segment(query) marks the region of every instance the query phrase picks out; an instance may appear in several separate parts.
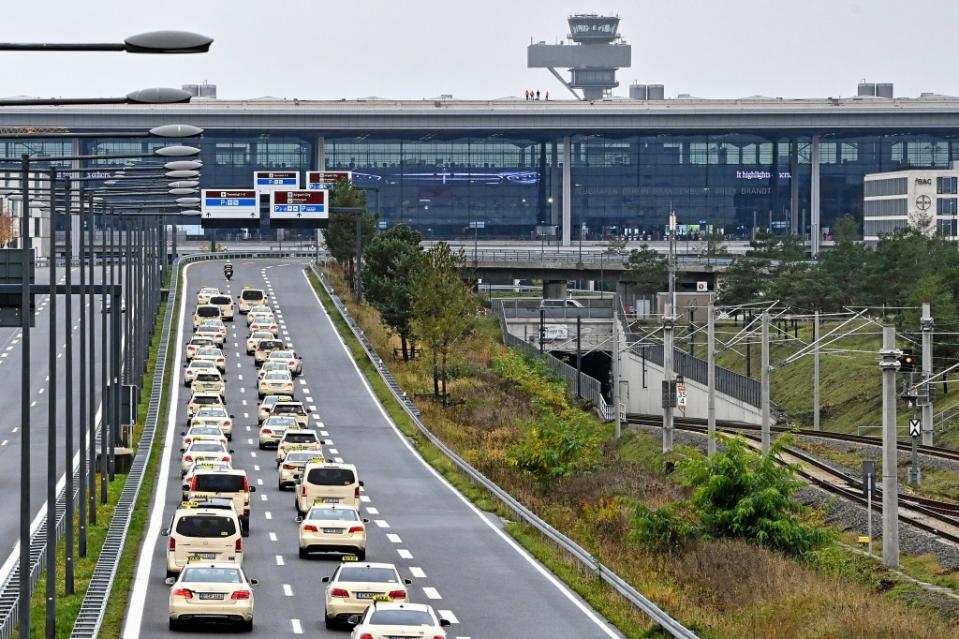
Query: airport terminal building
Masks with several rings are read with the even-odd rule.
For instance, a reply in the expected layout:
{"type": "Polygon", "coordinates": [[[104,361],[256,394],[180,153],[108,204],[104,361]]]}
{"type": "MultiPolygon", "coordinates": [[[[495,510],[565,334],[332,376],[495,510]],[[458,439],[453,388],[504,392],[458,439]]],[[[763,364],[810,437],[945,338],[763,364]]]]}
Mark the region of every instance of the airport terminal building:
{"type": "Polygon", "coordinates": [[[239,101],[199,97],[189,104],[106,107],[4,107],[0,124],[0,151],[5,156],[111,153],[148,150],[164,141],[111,138],[111,132],[139,131],[165,123],[189,123],[206,129],[201,140],[204,188],[249,188],[254,169],[343,169],[352,171],[355,185],[367,191],[369,204],[386,224],[407,223],[419,228],[426,238],[472,237],[471,223],[482,222],[481,238],[534,239],[553,232],[568,243],[611,235],[661,238],[671,208],[678,216],[681,235],[703,234],[710,227],[732,238],[748,237],[756,225],[827,240],[831,224],[846,212],[863,222],[863,176],[886,171],[946,169],[959,159],[959,98],[932,94],[895,99],[890,86],[860,85],[858,97],[815,99],[750,98],[715,100],[681,96],[669,99],[653,91],[630,91],[643,99],[527,101],[520,97],[475,102],[450,98],[403,101],[376,98],[330,101],[265,98],[239,101]],[[74,139],[43,141],[41,132],[46,129],[86,134],[74,139]],[[35,140],[1,139],[4,134],[23,133],[25,127],[37,132],[35,140]]]}

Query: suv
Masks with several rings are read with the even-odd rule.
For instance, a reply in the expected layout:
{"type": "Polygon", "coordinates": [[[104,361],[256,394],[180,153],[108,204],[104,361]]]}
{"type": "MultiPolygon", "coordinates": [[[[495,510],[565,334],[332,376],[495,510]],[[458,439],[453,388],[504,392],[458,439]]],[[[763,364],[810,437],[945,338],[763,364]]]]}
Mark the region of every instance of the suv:
{"type": "Polygon", "coordinates": [[[201,304],[196,307],[193,318],[193,329],[196,330],[204,321],[211,320],[222,319],[222,315],[219,306],[208,304],[201,304]]]}
{"type": "Polygon", "coordinates": [[[284,348],[284,344],[281,340],[273,339],[263,339],[257,343],[254,355],[254,362],[256,366],[262,365],[267,359],[271,352],[285,349],[284,348]]]}
{"type": "Polygon", "coordinates": [[[344,464],[324,462],[307,463],[297,481],[295,492],[295,507],[299,515],[304,515],[314,503],[342,505],[360,509],[360,487],[364,485],[357,477],[356,467],[351,464],[344,464]]]}
{"type": "Polygon", "coordinates": [[[540,309],[546,309],[573,308],[583,308],[583,304],[572,298],[561,298],[559,299],[543,299],[540,303],[540,309]]]}
{"type": "Polygon", "coordinates": [[[280,397],[275,402],[269,412],[269,416],[290,416],[294,417],[301,428],[307,428],[309,415],[301,402],[291,401],[284,397],[280,397]]]}
{"type": "Polygon", "coordinates": [[[256,487],[250,485],[246,472],[239,469],[207,469],[203,468],[196,471],[184,485],[183,489],[188,501],[199,501],[211,498],[223,498],[231,500],[235,511],[238,515],[241,526],[243,536],[248,536],[249,532],[251,503],[250,494],[256,491],[256,487]]]}
{"type": "Polygon", "coordinates": [[[197,502],[184,502],[174,513],[169,527],[160,533],[164,536],[169,537],[166,564],[167,578],[178,574],[188,562],[203,561],[229,561],[241,566],[243,558],[243,548],[240,523],[236,513],[231,506],[222,504],[208,504],[197,502]]]}
{"type": "Polygon", "coordinates": [[[268,301],[266,293],[262,289],[248,288],[244,288],[238,297],[239,303],[239,311],[242,315],[248,313],[252,307],[257,306],[266,305],[268,301]]]}
{"type": "Polygon", "coordinates": [[[234,306],[232,298],[228,295],[212,295],[209,300],[209,304],[217,306],[220,308],[222,319],[225,321],[233,321],[234,317],[234,306]]]}

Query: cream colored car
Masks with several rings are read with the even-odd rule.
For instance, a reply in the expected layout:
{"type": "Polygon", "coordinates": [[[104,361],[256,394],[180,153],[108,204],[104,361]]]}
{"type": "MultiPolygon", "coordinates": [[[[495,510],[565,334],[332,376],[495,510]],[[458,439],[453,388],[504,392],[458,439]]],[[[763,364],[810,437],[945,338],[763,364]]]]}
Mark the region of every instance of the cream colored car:
{"type": "Polygon", "coordinates": [[[167,577],[177,574],[190,562],[232,562],[238,566],[242,564],[243,556],[243,545],[239,520],[232,506],[212,508],[195,503],[185,502],[174,512],[170,527],[161,531],[161,535],[169,537],[166,562],[167,577]]]}
{"type": "Polygon", "coordinates": [[[283,434],[279,441],[277,446],[275,459],[277,466],[281,463],[289,451],[296,450],[306,450],[315,451],[322,457],[322,441],[315,430],[303,429],[287,429],[283,434]]]}
{"type": "Polygon", "coordinates": [[[186,501],[186,495],[190,487],[190,480],[195,473],[201,470],[220,469],[228,469],[232,468],[232,464],[228,462],[216,461],[206,461],[204,462],[194,462],[183,477],[182,480],[183,483],[182,488],[183,501],[186,501]]]}
{"type": "Polygon", "coordinates": [[[240,314],[246,314],[255,306],[266,306],[268,303],[268,297],[264,290],[250,287],[244,287],[241,293],[238,297],[239,302],[238,307],[240,314]]]}
{"type": "Polygon", "coordinates": [[[220,294],[221,295],[214,295],[210,297],[209,304],[215,305],[219,307],[223,321],[233,321],[235,312],[232,296],[220,294]]]}
{"type": "Polygon", "coordinates": [[[305,516],[295,518],[299,523],[299,557],[304,559],[314,552],[334,552],[355,555],[360,562],[366,559],[366,524],[369,520],[363,519],[354,507],[323,504],[316,504],[309,509],[305,516]]]}
{"type": "Polygon", "coordinates": [[[241,524],[243,536],[247,536],[249,532],[251,505],[250,495],[256,491],[256,487],[250,485],[246,472],[240,469],[231,468],[229,469],[201,469],[194,472],[188,482],[184,479],[187,501],[200,501],[209,499],[222,498],[231,500],[235,511],[238,515],[241,524]]]}
{"type": "Polygon", "coordinates": [[[232,464],[232,451],[220,442],[208,441],[195,441],[185,448],[181,450],[182,454],[181,461],[181,477],[186,475],[187,471],[192,467],[194,463],[201,463],[209,461],[220,461],[232,464]]]}
{"type": "Polygon", "coordinates": [[[301,402],[291,401],[286,398],[281,398],[275,402],[270,410],[270,415],[290,416],[294,417],[302,428],[307,428],[309,425],[308,420],[309,414],[303,406],[301,402]]]}
{"type": "Polygon", "coordinates": [[[187,426],[191,425],[192,419],[199,409],[203,407],[214,407],[225,408],[222,396],[217,393],[201,393],[197,394],[193,394],[187,405],[187,426]]]}
{"type": "Polygon", "coordinates": [[[193,357],[198,349],[202,347],[217,346],[212,337],[201,335],[194,335],[188,343],[185,349],[185,357],[187,361],[190,361],[193,357]]]}
{"type": "Polygon", "coordinates": [[[325,595],[325,627],[332,628],[348,622],[351,616],[363,614],[373,602],[375,597],[386,598],[395,603],[405,603],[409,600],[406,586],[412,584],[411,580],[402,580],[394,564],[344,561],[330,577],[323,577],[322,581],[327,584],[325,595]]]}
{"type": "Polygon", "coordinates": [[[295,489],[295,507],[299,515],[304,515],[314,504],[325,504],[351,506],[358,510],[360,506],[360,492],[363,482],[358,480],[356,466],[349,464],[322,462],[314,462],[306,464],[297,482],[295,489]]]}
{"type": "Polygon", "coordinates": [[[226,364],[225,356],[220,348],[212,347],[202,347],[197,350],[192,360],[207,361],[211,361],[221,373],[225,372],[226,364]]]}
{"type": "Polygon", "coordinates": [[[257,344],[254,354],[254,362],[256,366],[262,365],[266,360],[271,352],[282,349],[284,345],[282,341],[275,339],[270,340],[260,340],[257,344]]]}
{"type": "Polygon", "coordinates": [[[217,329],[221,337],[225,338],[227,331],[227,327],[222,319],[211,319],[203,322],[199,328],[206,327],[213,327],[217,329]]]}
{"type": "Polygon", "coordinates": [[[199,326],[195,331],[194,336],[206,337],[213,340],[213,345],[217,347],[222,347],[225,341],[225,334],[221,332],[219,327],[215,325],[204,325],[199,326]]]}
{"type": "Polygon", "coordinates": [[[185,431],[181,432],[181,448],[185,449],[191,445],[194,441],[218,441],[228,446],[228,441],[226,436],[220,428],[215,426],[197,425],[193,425],[185,431]]]}
{"type": "Polygon", "coordinates": [[[378,600],[371,604],[363,615],[348,619],[348,623],[354,626],[350,639],[381,639],[393,637],[413,637],[427,639],[446,639],[447,635],[444,629],[451,625],[450,621],[437,616],[432,607],[426,604],[398,603],[392,601],[378,600]]]}
{"type": "Polygon", "coordinates": [[[240,623],[241,629],[248,632],[253,630],[254,599],[252,588],[258,583],[256,579],[247,579],[240,567],[233,563],[219,562],[197,562],[187,565],[181,572],[179,578],[168,577],[166,583],[171,586],[169,601],[169,630],[179,630],[187,623],[195,621],[210,622],[240,623]]]}
{"type": "Polygon", "coordinates": [[[270,317],[257,317],[249,326],[250,333],[263,330],[268,331],[271,331],[275,336],[279,328],[277,322],[270,317]]]}
{"type": "Polygon", "coordinates": [[[219,288],[214,287],[202,287],[197,294],[197,305],[203,305],[208,304],[211,296],[220,294],[219,288]]]}
{"type": "Polygon", "coordinates": [[[263,398],[259,404],[257,413],[258,423],[262,424],[270,415],[271,410],[277,401],[282,400],[286,401],[289,398],[272,395],[270,395],[263,398]]]}
{"type": "Polygon", "coordinates": [[[247,355],[254,355],[257,345],[260,340],[269,339],[271,340],[276,338],[275,334],[269,331],[255,331],[246,339],[246,349],[247,355]]]}
{"type": "Polygon", "coordinates": [[[283,395],[292,397],[294,393],[294,384],[292,376],[288,371],[270,371],[264,375],[258,384],[258,394],[260,398],[270,394],[283,395]]]}
{"type": "Polygon", "coordinates": [[[283,461],[278,467],[278,479],[277,484],[278,490],[284,490],[295,487],[296,481],[301,475],[306,464],[311,462],[316,463],[322,463],[326,460],[321,454],[311,450],[293,451],[288,452],[283,461]]]}
{"type": "Polygon", "coordinates": [[[275,448],[278,444],[284,433],[289,429],[298,429],[299,425],[293,417],[287,417],[277,416],[275,417],[268,417],[261,426],[259,432],[259,447],[261,450],[270,447],[275,448]]]}
{"type": "Polygon", "coordinates": [[[249,325],[255,321],[258,317],[267,318],[273,321],[274,317],[273,310],[267,305],[262,304],[251,307],[247,314],[247,324],[249,325]]]}
{"type": "Polygon", "coordinates": [[[193,315],[193,329],[196,330],[200,325],[209,320],[221,320],[221,314],[218,306],[207,304],[202,304],[197,306],[193,315]]]}
{"type": "Polygon", "coordinates": [[[193,394],[202,393],[216,393],[225,398],[225,380],[222,375],[218,370],[212,370],[208,371],[201,371],[195,374],[191,383],[191,391],[193,394]]]}
{"type": "Polygon", "coordinates": [[[285,362],[281,361],[274,361],[266,360],[257,372],[257,382],[259,383],[268,372],[273,372],[277,371],[291,373],[289,368],[285,362]]]}
{"type": "Polygon", "coordinates": [[[206,406],[198,408],[190,423],[191,427],[196,426],[205,426],[218,427],[228,440],[232,440],[233,421],[234,416],[228,413],[224,407],[220,406],[206,406]]]}
{"type": "Polygon", "coordinates": [[[266,363],[273,361],[278,361],[286,364],[289,368],[294,377],[302,374],[303,364],[303,359],[293,350],[278,350],[268,353],[266,363]]]}
{"type": "Polygon", "coordinates": [[[214,363],[209,361],[192,361],[184,368],[184,386],[190,387],[194,378],[199,371],[211,371],[219,373],[219,372],[214,363]]]}

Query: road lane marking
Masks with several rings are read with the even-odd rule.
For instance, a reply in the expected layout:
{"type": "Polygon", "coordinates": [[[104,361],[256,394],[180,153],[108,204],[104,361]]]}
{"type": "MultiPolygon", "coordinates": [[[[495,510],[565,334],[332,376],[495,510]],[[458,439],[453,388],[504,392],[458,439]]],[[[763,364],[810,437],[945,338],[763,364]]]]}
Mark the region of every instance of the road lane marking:
{"type": "Polygon", "coordinates": [[[340,464],[344,463],[344,461],[342,457],[334,457],[334,462],[336,463],[340,463],[340,464]]]}
{"type": "Polygon", "coordinates": [[[285,564],[284,560],[282,556],[283,555],[275,555],[275,561],[277,566],[284,566],[285,564]]]}
{"type": "Polygon", "coordinates": [[[254,470],[258,472],[260,471],[260,466],[255,464],[254,465],[254,470]]]}
{"type": "Polygon", "coordinates": [[[289,597],[293,597],[293,592],[292,587],[288,584],[283,584],[282,587],[285,596],[289,597]]]}
{"type": "Polygon", "coordinates": [[[429,599],[434,600],[438,600],[442,598],[438,591],[433,587],[423,587],[422,589],[424,593],[429,599]]]}
{"type": "Polygon", "coordinates": [[[272,513],[269,511],[264,511],[264,513],[265,519],[270,520],[272,520],[272,513]]]}
{"type": "Polygon", "coordinates": [[[377,527],[382,528],[390,528],[390,526],[386,520],[378,519],[373,521],[375,523],[377,527]]]}
{"type": "Polygon", "coordinates": [[[413,557],[412,553],[409,550],[405,549],[398,549],[397,552],[400,557],[404,559],[412,559],[413,557]]]}
{"type": "Polygon", "coordinates": [[[275,532],[269,532],[269,537],[270,541],[275,542],[279,541],[275,532]]]}
{"type": "Polygon", "coordinates": [[[261,493],[261,501],[267,501],[268,499],[268,498],[267,494],[263,493],[262,495],[261,493]]]}
{"type": "Polygon", "coordinates": [[[394,533],[390,533],[386,535],[387,539],[392,543],[402,543],[402,541],[399,535],[394,533]]]}
{"type": "Polygon", "coordinates": [[[451,610],[436,610],[440,618],[448,620],[452,624],[458,624],[459,620],[451,610]]]}
{"type": "Polygon", "coordinates": [[[378,515],[379,513],[378,509],[375,507],[370,506],[366,508],[368,514],[374,515],[378,515]]]}
{"type": "Polygon", "coordinates": [[[426,575],[422,568],[418,567],[410,567],[409,569],[414,578],[419,578],[421,579],[426,578],[426,575]]]}
{"type": "Polygon", "coordinates": [[[263,485],[263,480],[261,478],[257,478],[257,485],[263,485]]]}
{"type": "Polygon", "coordinates": [[[361,502],[368,503],[372,500],[367,496],[365,495],[361,495],[360,498],[361,502]]]}
{"type": "MultiPolygon", "coordinates": [[[[330,448],[329,451],[331,454],[336,455],[338,454],[338,450],[334,448],[330,448]]],[[[330,443],[332,443],[331,441],[330,443]]]]}
{"type": "Polygon", "coordinates": [[[292,630],[294,634],[302,634],[303,632],[302,626],[299,619],[291,619],[292,630]]]}

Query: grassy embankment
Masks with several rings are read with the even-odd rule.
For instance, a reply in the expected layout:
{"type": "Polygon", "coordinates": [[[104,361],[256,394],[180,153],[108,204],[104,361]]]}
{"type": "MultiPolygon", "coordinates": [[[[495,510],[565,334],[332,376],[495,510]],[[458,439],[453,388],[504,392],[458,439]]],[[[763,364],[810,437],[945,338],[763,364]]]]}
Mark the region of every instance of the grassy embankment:
{"type": "MultiPolygon", "coordinates": [[[[638,504],[655,508],[687,500],[689,492],[665,469],[657,438],[631,432],[615,443],[609,426],[594,420],[594,428],[601,438],[601,466],[593,471],[551,480],[537,480],[518,469],[508,453],[524,439],[536,417],[530,402],[562,391],[562,385],[549,378],[541,368],[507,352],[501,343],[496,322],[483,318],[475,336],[459,348],[452,366],[451,392],[456,404],[446,409],[431,401],[432,384],[427,357],[408,364],[391,359],[396,342],[380,323],[374,310],[348,302],[350,310],[403,387],[415,396],[424,422],[452,448],[497,483],[590,551],[667,611],[703,637],[924,637],[941,637],[956,633],[956,627],[941,619],[913,585],[898,580],[872,562],[831,546],[800,561],[744,541],[698,538],[675,553],[653,551],[636,535],[635,514],[638,504]],[[511,383],[493,369],[504,358],[514,366],[527,365],[526,383],[511,383]]],[[[512,524],[507,530],[630,637],[643,637],[658,632],[609,590],[585,576],[531,530],[512,524]]],[[[338,327],[398,425],[414,438],[425,457],[482,507],[490,508],[490,501],[417,437],[399,407],[395,404],[320,288],[316,287],[338,327]]],[[[680,447],[671,459],[680,462],[699,453],[680,447]]],[[[330,277],[342,297],[345,287],[335,270],[330,277]]]]}

